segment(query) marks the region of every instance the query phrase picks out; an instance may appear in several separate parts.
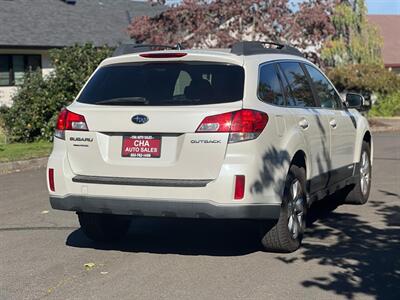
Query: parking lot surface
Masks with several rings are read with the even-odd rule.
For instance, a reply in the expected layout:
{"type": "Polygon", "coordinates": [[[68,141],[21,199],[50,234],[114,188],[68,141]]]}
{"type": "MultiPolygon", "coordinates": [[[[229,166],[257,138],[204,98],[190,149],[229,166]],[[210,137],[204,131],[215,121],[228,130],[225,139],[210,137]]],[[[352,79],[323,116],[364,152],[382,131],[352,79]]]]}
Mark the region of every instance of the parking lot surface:
{"type": "Polygon", "coordinates": [[[194,220],[144,219],[135,220],[128,236],[124,241],[108,245],[91,242],[81,233],[75,213],[56,211],[50,208],[45,182],[45,169],[9,174],[0,176],[0,299],[223,299],[400,299],[400,133],[381,133],[374,136],[375,147],[373,177],[373,184],[369,201],[365,206],[349,205],[340,205],[332,197],[312,207],[308,219],[308,228],[302,248],[293,254],[266,253],[260,250],[253,222],[194,220]]]}

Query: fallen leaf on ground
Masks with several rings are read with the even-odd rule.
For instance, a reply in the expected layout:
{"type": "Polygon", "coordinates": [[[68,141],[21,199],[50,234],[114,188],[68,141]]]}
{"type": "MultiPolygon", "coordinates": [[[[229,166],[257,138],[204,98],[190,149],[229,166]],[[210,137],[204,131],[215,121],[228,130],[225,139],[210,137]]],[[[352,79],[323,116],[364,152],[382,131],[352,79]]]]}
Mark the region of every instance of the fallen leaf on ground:
{"type": "Polygon", "coordinates": [[[86,270],[90,270],[94,268],[96,265],[95,263],[91,262],[89,263],[85,263],[84,266],[86,270]]]}

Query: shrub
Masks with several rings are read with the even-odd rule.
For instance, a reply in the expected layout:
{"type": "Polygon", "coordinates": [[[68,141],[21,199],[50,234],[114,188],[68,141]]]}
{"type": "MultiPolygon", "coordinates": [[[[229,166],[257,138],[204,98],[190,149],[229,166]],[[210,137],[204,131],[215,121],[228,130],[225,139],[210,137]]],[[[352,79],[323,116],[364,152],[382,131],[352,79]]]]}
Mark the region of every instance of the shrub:
{"type": "Polygon", "coordinates": [[[46,107],[49,100],[46,94],[47,84],[42,78],[40,73],[29,73],[25,78],[25,83],[19,90],[17,95],[13,97],[14,101],[13,106],[6,111],[3,116],[6,130],[11,140],[14,138],[19,141],[27,141],[32,139],[30,137],[39,136],[41,131],[41,125],[48,116],[49,112],[46,107]]]}
{"type": "Polygon", "coordinates": [[[330,69],[326,72],[328,76],[338,89],[339,91],[348,90],[370,93],[376,93],[386,95],[393,93],[400,90],[400,77],[386,69],[380,65],[355,64],[330,69]]]}
{"type": "Polygon", "coordinates": [[[3,113],[6,131],[13,141],[28,142],[35,140],[51,140],[57,115],[61,108],[71,103],[85,82],[101,61],[107,57],[110,53],[111,49],[107,47],[97,48],[90,44],[81,45],[77,45],[61,49],[50,50],[50,56],[55,70],[48,77],[44,78],[38,73],[28,73],[25,77],[24,82],[17,93],[13,98],[13,105],[3,113]]]}
{"type": "Polygon", "coordinates": [[[7,112],[9,108],[6,106],[0,106],[0,129],[4,128],[4,116],[7,112]]]}
{"type": "Polygon", "coordinates": [[[377,102],[372,108],[369,112],[370,117],[371,116],[378,116],[387,117],[400,116],[400,91],[399,91],[386,96],[379,97],[377,102]]]}

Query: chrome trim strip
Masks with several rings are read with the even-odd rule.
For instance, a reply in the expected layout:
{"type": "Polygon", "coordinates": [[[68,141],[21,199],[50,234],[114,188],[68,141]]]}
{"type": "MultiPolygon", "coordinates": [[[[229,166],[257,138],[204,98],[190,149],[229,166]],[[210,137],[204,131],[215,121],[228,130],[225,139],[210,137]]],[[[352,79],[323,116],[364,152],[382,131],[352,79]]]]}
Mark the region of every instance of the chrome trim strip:
{"type": "Polygon", "coordinates": [[[171,187],[205,187],[208,183],[212,181],[211,179],[203,180],[179,179],[162,179],[140,178],[114,177],[93,176],[78,175],[74,177],[73,176],[72,181],[78,183],[100,184],[115,185],[121,185],[144,186],[148,186],[171,187]]]}

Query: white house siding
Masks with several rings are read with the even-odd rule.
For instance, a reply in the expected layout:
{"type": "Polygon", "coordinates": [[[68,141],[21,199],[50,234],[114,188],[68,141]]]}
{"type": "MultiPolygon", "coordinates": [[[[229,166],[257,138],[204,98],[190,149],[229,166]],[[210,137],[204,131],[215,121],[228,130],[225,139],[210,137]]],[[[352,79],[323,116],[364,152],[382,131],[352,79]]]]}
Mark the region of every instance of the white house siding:
{"type": "MultiPolygon", "coordinates": [[[[48,50],[26,49],[0,49],[0,54],[41,54],[42,74],[45,77],[53,71],[53,68],[49,57],[48,50]]],[[[0,86],[0,106],[12,106],[12,96],[17,92],[18,88],[17,86],[0,86]]]]}

